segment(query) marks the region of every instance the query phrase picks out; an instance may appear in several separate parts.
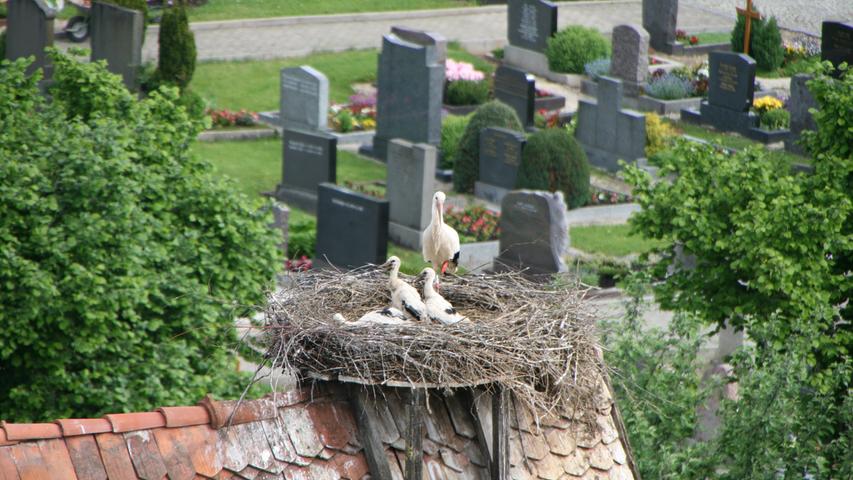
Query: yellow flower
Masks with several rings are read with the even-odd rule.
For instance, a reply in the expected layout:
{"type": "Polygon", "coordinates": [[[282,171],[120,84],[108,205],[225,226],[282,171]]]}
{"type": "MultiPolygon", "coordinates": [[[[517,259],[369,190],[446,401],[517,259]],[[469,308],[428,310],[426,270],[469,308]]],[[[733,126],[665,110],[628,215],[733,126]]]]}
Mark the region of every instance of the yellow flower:
{"type": "Polygon", "coordinates": [[[362,127],[366,130],[370,130],[375,129],[376,123],[375,119],[370,118],[366,118],[360,123],[362,123],[362,127]]]}
{"type": "Polygon", "coordinates": [[[774,97],[770,96],[765,96],[758,99],[753,102],[753,107],[757,112],[762,113],[772,110],[778,109],[783,107],[783,103],[778,99],[774,97]]]}

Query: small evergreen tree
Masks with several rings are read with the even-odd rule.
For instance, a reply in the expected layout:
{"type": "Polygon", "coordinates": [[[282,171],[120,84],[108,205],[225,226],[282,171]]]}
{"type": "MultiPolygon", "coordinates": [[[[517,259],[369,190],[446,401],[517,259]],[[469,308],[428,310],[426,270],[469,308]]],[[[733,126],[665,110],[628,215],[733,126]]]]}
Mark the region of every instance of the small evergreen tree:
{"type": "Polygon", "coordinates": [[[522,161],[517,176],[516,187],[521,188],[552,191],[562,191],[569,209],[582,206],[589,198],[589,184],[590,174],[588,161],[585,153],[575,138],[562,128],[550,128],[536,132],[530,136],[524,149],[522,161]]]}
{"type": "Polygon", "coordinates": [[[453,175],[454,187],[457,192],[473,192],[475,182],[479,177],[479,135],[481,130],[488,127],[497,127],[506,128],[522,132],[522,126],[514,110],[508,106],[498,101],[491,101],[478,108],[471,118],[467,126],[457,149],[453,175]]]}
{"type": "MultiPolygon", "coordinates": [[[[784,56],[781,34],[775,17],[755,19],[751,20],[751,29],[749,55],[755,59],[758,69],[765,71],[771,71],[781,66],[784,56]]],[[[742,53],[744,49],[745,17],[739,16],[731,34],[731,40],[732,50],[737,53],[742,53]]]]}
{"type": "Polygon", "coordinates": [[[195,70],[197,52],[193,33],[190,29],[186,9],[182,1],[177,1],[173,7],[166,9],[162,17],[159,35],[159,55],[157,76],[160,81],[164,83],[176,85],[183,89],[189,85],[195,70]]]}

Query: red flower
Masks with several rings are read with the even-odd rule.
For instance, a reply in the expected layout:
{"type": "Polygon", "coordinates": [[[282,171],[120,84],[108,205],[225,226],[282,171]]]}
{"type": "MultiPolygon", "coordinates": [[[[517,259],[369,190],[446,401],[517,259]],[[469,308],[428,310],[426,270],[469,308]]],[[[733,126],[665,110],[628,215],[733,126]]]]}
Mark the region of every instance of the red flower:
{"type": "Polygon", "coordinates": [[[689,41],[691,45],[696,45],[699,41],[698,37],[694,35],[690,37],[689,41]]]}

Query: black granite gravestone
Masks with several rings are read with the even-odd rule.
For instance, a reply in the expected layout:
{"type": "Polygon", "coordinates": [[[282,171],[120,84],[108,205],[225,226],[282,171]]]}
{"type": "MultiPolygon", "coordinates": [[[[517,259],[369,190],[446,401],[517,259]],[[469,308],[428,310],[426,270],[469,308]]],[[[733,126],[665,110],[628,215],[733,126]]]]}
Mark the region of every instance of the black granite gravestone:
{"type": "Polygon", "coordinates": [[[479,179],[475,184],[475,196],[488,200],[495,203],[500,203],[509,190],[515,188],[517,173],[521,162],[523,149],[527,139],[523,133],[503,128],[490,127],[481,130],[479,137],[479,179]]]}
{"type": "Polygon", "coordinates": [[[758,128],[759,117],[749,110],[753,101],[756,65],[752,58],[744,54],[728,52],[710,52],[709,57],[710,69],[708,99],[702,101],[699,112],[685,109],[681,114],[683,120],[709,124],[722,131],[735,131],[746,135],[750,130],[758,128]]]}
{"type": "Polygon", "coordinates": [[[317,185],[323,182],[336,182],[336,174],[337,137],[326,133],[285,129],[282,134],[283,144],[282,181],[277,188],[276,197],[282,201],[312,212],[316,210],[317,196],[317,185]]]}
{"type": "Polygon", "coordinates": [[[853,24],[849,23],[834,21],[824,21],[822,24],[821,47],[821,59],[825,61],[830,61],[835,67],[846,61],[849,67],[853,68],[853,24]]]}
{"type": "Polygon", "coordinates": [[[502,65],[496,70],[494,78],[494,94],[496,99],[506,104],[515,110],[523,126],[528,127],[533,126],[535,111],[535,77],[522,70],[502,65]]]}
{"type": "Polygon", "coordinates": [[[538,191],[519,190],[508,193],[502,200],[500,227],[500,255],[495,261],[496,270],[512,269],[517,270],[523,269],[532,274],[558,273],[567,270],[563,258],[569,246],[567,211],[562,192],[553,193],[538,191]]]}
{"type": "Polygon", "coordinates": [[[54,21],[57,11],[42,0],[10,0],[7,5],[6,48],[6,59],[13,60],[24,57],[35,56],[35,61],[27,68],[27,75],[42,67],[45,71],[44,78],[50,78],[50,66],[45,52],[45,48],[52,46],[54,38],[54,21]]]}
{"type": "Polygon", "coordinates": [[[666,53],[671,53],[676,45],[676,29],[678,10],[678,0],[643,0],[642,5],[642,25],[649,34],[649,42],[651,47],[658,51],[666,53]]]}
{"type": "Polygon", "coordinates": [[[133,91],[137,86],[137,76],[142,58],[142,47],[144,31],[144,14],[140,11],[97,1],[92,4],[91,23],[91,61],[106,60],[108,70],[121,76],[125,85],[133,91]]]}
{"type": "Polygon", "coordinates": [[[379,199],[328,183],[323,183],[318,186],[316,262],[319,267],[329,263],[335,266],[347,268],[355,268],[370,263],[378,264],[384,262],[387,256],[389,205],[387,200],[379,199]]]}
{"type": "Polygon", "coordinates": [[[801,133],[805,130],[816,130],[816,125],[813,116],[809,110],[812,108],[818,108],[818,104],[808,88],[807,84],[813,77],[809,74],[801,73],[793,76],[790,83],[790,96],[787,104],[787,108],[790,113],[790,127],[791,137],[785,140],[785,146],[787,150],[797,153],[802,154],[806,153],[804,148],[799,144],[801,133]]]}
{"type": "Polygon", "coordinates": [[[510,0],[508,4],[508,38],[511,45],[539,52],[544,52],[547,46],[547,41],[557,30],[557,6],[550,2],[542,0],[510,0]]]}

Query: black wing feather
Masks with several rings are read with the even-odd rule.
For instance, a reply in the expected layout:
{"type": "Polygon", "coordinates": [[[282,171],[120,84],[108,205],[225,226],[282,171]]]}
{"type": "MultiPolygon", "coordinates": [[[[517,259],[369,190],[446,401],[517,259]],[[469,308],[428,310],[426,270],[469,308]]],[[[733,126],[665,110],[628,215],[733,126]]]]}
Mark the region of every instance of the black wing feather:
{"type": "Polygon", "coordinates": [[[410,314],[416,318],[420,319],[422,316],[422,312],[410,304],[404,301],[403,300],[402,304],[405,310],[410,314]]]}

